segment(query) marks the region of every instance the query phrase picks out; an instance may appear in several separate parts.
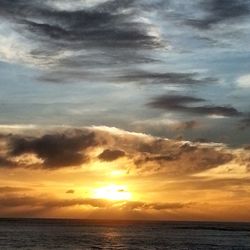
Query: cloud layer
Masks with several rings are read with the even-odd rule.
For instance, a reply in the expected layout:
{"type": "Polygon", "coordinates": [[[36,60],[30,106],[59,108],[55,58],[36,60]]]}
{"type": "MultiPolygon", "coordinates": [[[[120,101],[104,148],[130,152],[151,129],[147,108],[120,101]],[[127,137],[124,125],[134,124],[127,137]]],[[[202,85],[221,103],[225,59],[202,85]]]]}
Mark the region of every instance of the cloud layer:
{"type": "Polygon", "coordinates": [[[139,11],[136,1],[102,1],[92,6],[85,6],[83,3],[83,8],[73,9],[64,8],[58,1],[46,1],[42,2],[36,1],[21,1],[17,0],[12,2],[1,1],[0,5],[1,9],[0,17],[11,24],[15,25],[17,30],[22,31],[25,38],[29,41],[31,49],[26,57],[32,57],[35,62],[37,60],[45,63],[46,57],[48,63],[57,64],[58,68],[66,66],[73,68],[95,66],[102,65],[108,61],[113,64],[126,58],[131,61],[143,60],[144,56],[139,52],[145,49],[152,49],[162,46],[157,36],[152,33],[153,25],[137,17],[139,11]]]}
{"type": "Polygon", "coordinates": [[[112,128],[100,127],[75,130],[69,130],[37,136],[15,135],[10,135],[2,136],[2,141],[1,158],[1,164],[2,168],[17,168],[15,167],[27,168],[58,169],[68,167],[78,167],[98,161],[105,162],[113,162],[119,160],[130,162],[127,171],[131,171],[138,174],[157,173],[166,173],[169,175],[180,176],[198,173],[224,165],[233,161],[240,161],[244,164],[248,164],[246,159],[247,151],[242,150],[244,157],[238,155],[237,151],[229,148],[222,144],[191,142],[163,139],[141,134],[131,133],[112,128]]]}

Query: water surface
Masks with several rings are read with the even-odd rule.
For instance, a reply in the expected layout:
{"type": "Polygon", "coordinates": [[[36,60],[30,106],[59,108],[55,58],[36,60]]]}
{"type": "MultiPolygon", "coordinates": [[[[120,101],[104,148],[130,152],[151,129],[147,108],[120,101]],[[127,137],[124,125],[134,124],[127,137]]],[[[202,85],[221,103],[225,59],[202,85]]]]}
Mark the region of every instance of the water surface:
{"type": "Polygon", "coordinates": [[[2,219],[0,222],[0,250],[19,249],[28,249],[32,250],[47,249],[116,249],[132,249],[139,250],[143,249],[198,250],[216,249],[229,250],[250,250],[250,224],[246,223],[217,223],[195,222],[146,222],[120,221],[97,221],[75,220],[26,219],[2,219]]]}

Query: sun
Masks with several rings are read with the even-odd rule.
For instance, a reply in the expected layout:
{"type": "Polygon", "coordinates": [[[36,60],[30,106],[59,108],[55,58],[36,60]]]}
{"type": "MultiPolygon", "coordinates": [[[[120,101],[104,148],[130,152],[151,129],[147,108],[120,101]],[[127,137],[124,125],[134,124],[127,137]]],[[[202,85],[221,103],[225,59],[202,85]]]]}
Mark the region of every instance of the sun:
{"type": "Polygon", "coordinates": [[[128,192],[126,187],[125,186],[115,185],[109,185],[107,186],[95,189],[94,192],[94,198],[100,199],[117,200],[130,200],[132,196],[130,192],[128,192]]]}

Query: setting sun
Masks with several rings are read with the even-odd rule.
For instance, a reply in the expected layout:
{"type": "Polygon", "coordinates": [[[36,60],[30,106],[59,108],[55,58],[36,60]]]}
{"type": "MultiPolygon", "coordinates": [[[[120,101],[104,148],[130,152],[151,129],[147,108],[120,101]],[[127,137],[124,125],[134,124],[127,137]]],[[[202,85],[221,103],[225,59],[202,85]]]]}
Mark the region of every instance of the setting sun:
{"type": "Polygon", "coordinates": [[[102,187],[95,190],[94,193],[94,198],[102,199],[115,200],[130,200],[132,196],[130,192],[128,192],[126,187],[125,186],[115,185],[111,185],[103,187],[102,187]]]}

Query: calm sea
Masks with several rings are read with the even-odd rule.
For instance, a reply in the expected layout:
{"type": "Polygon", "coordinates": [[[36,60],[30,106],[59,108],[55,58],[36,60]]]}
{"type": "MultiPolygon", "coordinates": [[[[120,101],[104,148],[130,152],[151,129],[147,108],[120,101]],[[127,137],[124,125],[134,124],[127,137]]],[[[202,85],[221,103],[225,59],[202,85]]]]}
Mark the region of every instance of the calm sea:
{"type": "Polygon", "coordinates": [[[144,249],[152,249],[189,250],[193,249],[198,250],[217,249],[228,250],[226,249],[239,250],[250,249],[250,224],[242,223],[227,223],[161,222],[136,222],[98,221],[70,220],[21,219],[4,219],[0,221],[0,250],[9,249],[68,249],[72,250],[79,249],[133,249],[137,250],[144,249]]]}

